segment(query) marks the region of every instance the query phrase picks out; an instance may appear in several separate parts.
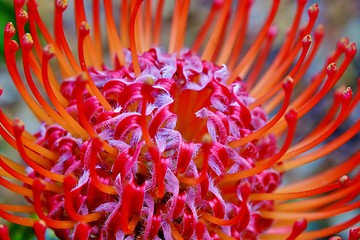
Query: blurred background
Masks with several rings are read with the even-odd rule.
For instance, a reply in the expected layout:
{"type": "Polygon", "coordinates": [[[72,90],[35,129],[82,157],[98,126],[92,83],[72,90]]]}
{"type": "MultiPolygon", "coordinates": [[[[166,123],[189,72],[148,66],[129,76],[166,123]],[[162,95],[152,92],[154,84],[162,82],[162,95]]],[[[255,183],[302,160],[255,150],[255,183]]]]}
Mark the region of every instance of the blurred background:
{"type": "MultiPolygon", "coordinates": [[[[320,8],[320,14],[316,23],[325,25],[326,34],[321,49],[308,74],[301,83],[305,87],[313,74],[319,71],[325,62],[328,55],[335,47],[338,40],[343,36],[347,36],[360,47],[360,0],[333,1],[329,0],[319,0],[317,1],[309,1],[308,6],[316,2],[320,8]]],[[[40,125],[19,96],[6,70],[3,51],[3,28],[8,21],[15,22],[12,4],[12,0],[0,0],[0,87],[4,90],[0,100],[0,108],[12,118],[17,117],[24,120],[27,130],[35,133],[40,125]]],[[[344,160],[360,147],[360,139],[358,135],[347,144],[330,156],[285,175],[285,182],[293,182],[315,172],[321,172],[321,170],[344,160]]],[[[212,1],[208,0],[198,0],[192,2],[188,21],[187,46],[191,44],[198,30],[207,14],[212,1]]],[[[296,1],[283,0],[275,21],[279,28],[280,32],[276,40],[276,45],[273,50],[274,55],[281,45],[287,30],[292,21],[296,7],[296,1]]],[[[250,23],[246,45],[250,46],[253,40],[267,15],[271,1],[258,0],[254,2],[251,12],[250,23]]],[[[324,101],[300,122],[301,132],[304,133],[317,123],[316,119],[320,119],[326,109],[332,101],[332,96],[329,96],[328,101],[324,101]]],[[[360,54],[357,54],[356,58],[341,80],[341,84],[353,87],[355,92],[357,89],[356,82],[360,75],[360,54]]],[[[53,19],[53,1],[43,0],[38,0],[40,13],[45,23],[51,28],[53,19]]],[[[167,1],[165,10],[162,42],[167,43],[171,21],[173,1],[167,1]]],[[[0,153],[21,162],[17,153],[0,137],[0,153]]],[[[13,226],[14,239],[23,239],[25,235],[28,240],[32,237],[32,229],[13,226]]],[[[359,107],[351,116],[343,127],[336,132],[338,135],[359,119],[360,113],[359,107]]],[[[73,29],[73,11],[70,5],[63,22],[65,29],[73,29]]],[[[0,202],[7,202],[15,197],[0,188],[0,202]]],[[[334,224],[333,220],[323,220],[325,221],[313,223],[319,226],[310,225],[310,228],[316,228],[334,224]]],[[[68,40],[72,43],[76,41],[75,31],[66,31],[68,40]]],[[[348,219],[348,216],[340,215],[336,221],[342,218],[348,219]]],[[[307,21],[307,14],[303,15],[303,22],[307,21]]],[[[114,15],[118,16],[118,11],[114,9],[114,15]]],[[[341,235],[346,238],[347,231],[341,235]]],[[[48,238],[52,238],[50,232],[48,238]]]]}

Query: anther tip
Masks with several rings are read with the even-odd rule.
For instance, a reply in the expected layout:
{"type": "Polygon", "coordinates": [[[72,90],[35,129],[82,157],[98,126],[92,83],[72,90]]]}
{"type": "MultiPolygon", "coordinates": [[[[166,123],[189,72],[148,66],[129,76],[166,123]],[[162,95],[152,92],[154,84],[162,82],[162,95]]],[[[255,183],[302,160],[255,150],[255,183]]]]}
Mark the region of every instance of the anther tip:
{"type": "Polygon", "coordinates": [[[47,44],[49,45],[46,45],[43,49],[44,56],[50,59],[55,55],[55,51],[53,45],[51,44],[47,44]]]}
{"type": "Polygon", "coordinates": [[[348,239],[351,240],[356,240],[360,239],[360,226],[356,226],[358,227],[354,227],[349,230],[349,234],[348,239]]]}
{"type": "Polygon", "coordinates": [[[346,175],[345,175],[339,178],[339,180],[340,184],[345,187],[348,187],[351,183],[351,182],[350,178],[346,175]]]}
{"type": "Polygon", "coordinates": [[[270,27],[267,34],[268,34],[268,37],[271,38],[275,37],[278,33],[278,26],[274,25],[270,26],[270,27]]]}
{"type": "Polygon", "coordinates": [[[67,0],[57,0],[56,2],[56,6],[59,10],[63,11],[66,10],[66,9],[68,5],[68,4],[67,0]]]}
{"type": "Polygon", "coordinates": [[[18,130],[23,131],[25,127],[25,126],[22,120],[21,120],[17,118],[16,117],[13,121],[14,128],[18,130]]]}
{"type": "Polygon", "coordinates": [[[344,101],[348,101],[351,100],[352,96],[353,96],[353,92],[351,88],[352,87],[346,87],[348,88],[344,88],[346,89],[342,91],[342,98],[344,101]]]}
{"type": "Polygon", "coordinates": [[[12,22],[8,22],[5,27],[4,30],[4,32],[5,36],[9,38],[9,39],[11,38],[16,34],[16,30],[12,22]]]}
{"type": "Polygon", "coordinates": [[[85,35],[89,34],[90,30],[90,24],[89,26],[88,22],[84,21],[82,21],[80,27],[80,33],[84,35],[85,35]]]}
{"type": "Polygon", "coordinates": [[[293,87],[294,81],[292,77],[291,76],[287,76],[283,82],[283,87],[285,91],[291,91],[293,87]]]}
{"type": "Polygon", "coordinates": [[[331,63],[327,66],[326,71],[327,75],[330,76],[334,76],[336,73],[338,69],[337,70],[337,66],[336,63],[331,63]]]}
{"type": "Polygon", "coordinates": [[[340,39],[337,44],[337,48],[342,52],[344,52],[347,48],[350,43],[350,41],[348,37],[344,37],[340,39]]]}
{"type": "Polygon", "coordinates": [[[311,44],[312,40],[311,36],[310,35],[306,35],[302,40],[302,44],[304,48],[309,48],[311,44]]]}
{"type": "Polygon", "coordinates": [[[316,3],[312,5],[311,5],[308,10],[308,13],[310,17],[314,17],[318,15],[319,11],[319,7],[317,3],[316,3]]]}
{"type": "Polygon", "coordinates": [[[1,239],[8,240],[10,240],[8,227],[6,225],[0,224],[0,233],[1,239]]]}
{"type": "Polygon", "coordinates": [[[28,20],[29,19],[28,14],[24,9],[20,9],[16,16],[19,21],[23,24],[25,24],[28,20]]]}
{"type": "Polygon", "coordinates": [[[293,122],[297,120],[297,114],[296,110],[292,109],[291,109],[286,113],[285,118],[287,122],[293,122]]]}
{"type": "Polygon", "coordinates": [[[24,34],[21,40],[21,46],[26,49],[31,49],[33,46],[34,42],[32,37],[30,33],[25,33],[27,34],[24,34]]]}
{"type": "Polygon", "coordinates": [[[350,43],[346,49],[346,55],[350,57],[351,57],[355,56],[357,52],[357,48],[356,43],[352,42],[353,43],[350,43]]]}

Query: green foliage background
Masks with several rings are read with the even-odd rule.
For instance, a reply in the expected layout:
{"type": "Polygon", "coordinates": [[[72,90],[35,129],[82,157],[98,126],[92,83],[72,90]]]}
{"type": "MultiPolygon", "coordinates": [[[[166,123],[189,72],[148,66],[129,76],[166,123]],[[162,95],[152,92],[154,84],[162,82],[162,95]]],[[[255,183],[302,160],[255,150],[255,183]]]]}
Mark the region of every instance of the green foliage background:
{"type": "Polygon", "coordinates": [[[0,30],[1,28],[0,35],[0,52],[1,56],[0,61],[2,65],[4,62],[4,34],[3,30],[7,22],[12,21],[14,21],[14,12],[12,6],[12,1],[10,0],[0,0],[0,30]]]}

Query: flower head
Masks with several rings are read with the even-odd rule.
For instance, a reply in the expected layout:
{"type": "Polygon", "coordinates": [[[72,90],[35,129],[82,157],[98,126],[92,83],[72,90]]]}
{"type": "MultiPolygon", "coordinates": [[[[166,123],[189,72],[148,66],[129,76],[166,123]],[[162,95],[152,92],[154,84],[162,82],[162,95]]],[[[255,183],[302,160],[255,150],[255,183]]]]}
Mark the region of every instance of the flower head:
{"type": "MultiPolygon", "coordinates": [[[[38,13],[36,0],[14,1],[17,28],[9,22],[5,29],[5,57],[8,70],[20,94],[42,124],[36,135],[26,131],[24,123],[18,119],[10,120],[2,111],[0,117],[0,132],[3,138],[18,151],[26,166],[20,165],[1,155],[0,160],[1,171],[0,184],[5,188],[25,197],[30,204],[23,206],[1,203],[0,217],[15,223],[32,227],[39,239],[43,238],[45,230],[50,227],[60,239],[134,239],[232,239],[279,238],[296,239],[299,235],[307,239],[333,235],[356,224],[360,219],[359,214],[337,225],[318,230],[306,231],[307,223],[355,210],[360,207],[360,202],[356,199],[360,181],[358,167],[359,149],[352,157],[329,169],[295,183],[281,185],[283,174],[328,155],[348,141],[360,131],[359,120],[339,137],[328,140],[353,111],[360,98],[349,88],[335,90],[334,102],[318,126],[300,139],[293,140],[296,132],[301,130],[298,121],[322,101],[336,85],[356,53],[356,45],[343,38],[328,59],[306,88],[297,93],[292,89],[299,85],[315,56],[324,34],[323,26],[313,29],[319,10],[316,3],[308,8],[309,20],[302,29],[299,24],[307,1],[300,0],[293,22],[284,42],[274,59],[268,56],[277,31],[272,24],[280,2],[274,0],[266,21],[249,49],[242,50],[252,1],[241,1],[231,13],[232,0],[215,1],[191,48],[184,46],[188,11],[191,0],[175,1],[168,49],[161,48],[160,41],[164,1],[121,1],[120,29],[116,24],[112,11],[112,3],[108,0],[92,2],[92,25],[89,24],[83,1],[74,0],[77,45],[73,46],[68,42],[62,22],[69,3],[65,0],[55,0],[54,35],[50,34],[38,13]],[[21,78],[15,58],[15,52],[21,52],[25,79],[21,78]],[[21,217],[12,212],[36,214],[36,218],[21,217]],[[107,37],[103,38],[101,24],[106,26],[107,37]],[[12,39],[17,31],[20,43],[12,39]],[[266,60],[271,60],[269,68],[264,68],[266,60]],[[104,24],[99,10],[104,9],[104,24]],[[25,34],[26,23],[31,31],[25,34]],[[107,48],[102,47],[104,41],[108,41],[107,48]],[[12,179],[20,180],[21,184],[16,184],[12,179]],[[350,181],[348,174],[355,177],[350,181]]],[[[359,237],[359,228],[353,227],[348,238],[355,239],[359,237]]],[[[1,226],[0,230],[6,234],[6,226],[1,226]]]]}

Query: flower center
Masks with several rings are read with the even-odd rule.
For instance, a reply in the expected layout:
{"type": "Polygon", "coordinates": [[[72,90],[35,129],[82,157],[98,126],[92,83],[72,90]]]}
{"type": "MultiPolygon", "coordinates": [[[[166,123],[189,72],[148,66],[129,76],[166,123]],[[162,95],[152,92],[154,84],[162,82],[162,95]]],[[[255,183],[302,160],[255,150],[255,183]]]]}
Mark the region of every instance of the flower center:
{"type": "MultiPolygon", "coordinates": [[[[77,213],[107,211],[110,216],[106,221],[99,219],[93,225],[106,224],[105,229],[113,229],[114,233],[120,228],[124,234],[134,232],[139,235],[144,232],[150,238],[161,235],[160,225],[166,224],[161,216],[175,220],[179,232],[184,236],[191,236],[196,230],[195,220],[201,218],[215,224],[236,225],[237,221],[243,220],[241,226],[234,227],[234,231],[240,232],[247,227],[262,232],[272,221],[261,220],[249,223],[249,214],[254,214],[260,208],[270,209],[273,204],[269,201],[261,201],[248,205],[247,199],[250,192],[272,192],[280,182],[280,175],[272,169],[265,170],[248,178],[228,183],[220,183],[225,175],[253,168],[258,160],[272,157],[276,151],[276,141],[274,136],[270,135],[248,142],[244,145],[232,148],[228,144],[244,137],[264,126],[267,121],[266,113],[259,107],[251,110],[247,107],[252,101],[239,78],[229,86],[225,85],[229,73],[225,66],[221,67],[206,61],[201,61],[199,57],[185,50],[177,54],[166,54],[157,49],[152,49],[139,56],[140,76],[136,77],[131,62],[114,70],[89,68],[88,72],[91,79],[112,108],[107,110],[86,86],[87,76],[82,76],[64,80],[60,90],[69,103],[66,111],[80,122],[93,138],[86,140],[77,139],[57,125],[47,126],[38,135],[38,143],[47,148],[60,154],[60,159],[50,170],[56,173],[66,175],[65,186],[65,199],[57,194],[45,194],[46,198],[52,203],[48,210],[56,218],[66,218],[66,214],[61,206],[65,204],[68,213],[73,207],[77,213]],[[73,206],[65,200],[72,199],[78,206],[73,206]],[[79,179],[76,187],[72,182],[74,177],[79,179]],[[119,226],[117,218],[122,219],[119,226]]],[[[130,52],[125,50],[125,55],[130,57],[130,52]]]]}

